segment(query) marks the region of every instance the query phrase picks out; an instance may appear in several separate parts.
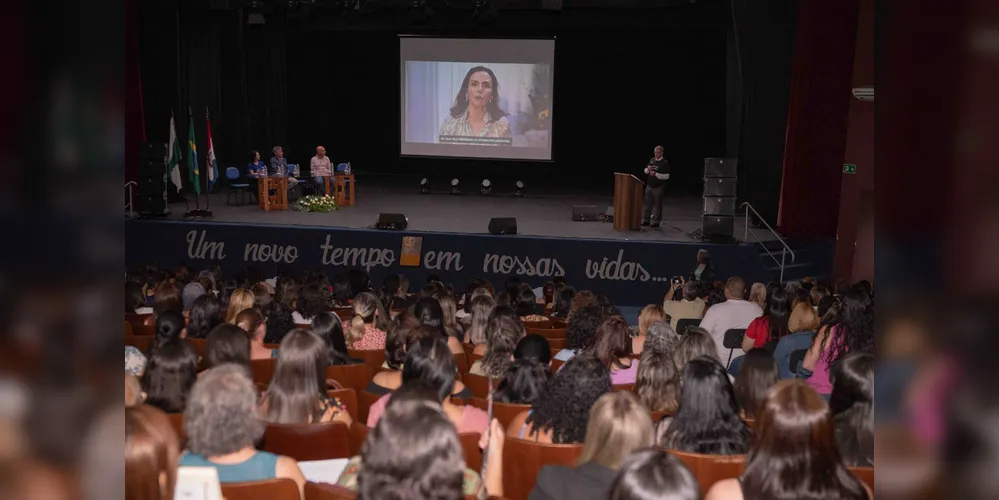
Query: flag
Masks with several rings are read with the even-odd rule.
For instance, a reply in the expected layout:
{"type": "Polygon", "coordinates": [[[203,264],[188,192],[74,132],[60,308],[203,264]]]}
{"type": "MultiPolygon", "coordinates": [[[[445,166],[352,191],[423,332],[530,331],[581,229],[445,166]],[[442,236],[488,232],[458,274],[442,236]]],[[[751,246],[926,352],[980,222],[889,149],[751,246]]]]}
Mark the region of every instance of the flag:
{"type": "Polygon", "coordinates": [[[198,163],[194,128],[193,117],[189,111],[189,154],[188,163],[189,179],[196,194],[200,195],[201,191],[200,182],[200,175],[198,163]]]}
{"type": "Polygon", "coordinates": [[[206,160],[208,181],[208,192],[211,192],[217,177],[217,164],[214,152],[208,108],[206,106],[206,123],[208,147],[206,160]]]}
{"type": "Polygon", "coordinates": [[[182,179],[179,164],[182,154],[181,148],[177,139],[174,116],[172,112],[171,113],[169,136],[169,143],[167,167],[172,183],[175,185],[177,192],[180,192],[182,185],[182,179]]]}

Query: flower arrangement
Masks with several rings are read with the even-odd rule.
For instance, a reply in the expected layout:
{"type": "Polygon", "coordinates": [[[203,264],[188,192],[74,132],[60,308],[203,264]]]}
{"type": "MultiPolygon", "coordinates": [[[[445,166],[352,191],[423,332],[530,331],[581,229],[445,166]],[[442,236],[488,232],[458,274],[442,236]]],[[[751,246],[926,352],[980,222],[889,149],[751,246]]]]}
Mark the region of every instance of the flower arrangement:
{"type": "Polygon", "coordinates": [[[301,212],[331,212],[338,209],[334,198],[328,195],[307,195],[298,199],[295,204],[294,209],[301,212]]]}

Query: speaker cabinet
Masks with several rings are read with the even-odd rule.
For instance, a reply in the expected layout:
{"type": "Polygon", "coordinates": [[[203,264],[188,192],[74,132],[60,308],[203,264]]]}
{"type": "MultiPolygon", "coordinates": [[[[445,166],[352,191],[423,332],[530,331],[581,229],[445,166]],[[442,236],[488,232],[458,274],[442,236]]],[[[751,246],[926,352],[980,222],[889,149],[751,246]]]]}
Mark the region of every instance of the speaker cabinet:
{"type": "Polygon", "coordinates": [[[405,230],[408,226],[408,221],[404,214],[390,213],[381,213],[376,224],[376,229],[389,230],[405,230]]]}
{"type": "Polygon", "coordinates": [[[734,158],[705,158],[704,162],[704,178],[730,177],[737,177],[737,167],[738,159],[734,158]]]}
{"type": "Polygon", "coordinates": [[[732,197],[736,196],[737,182],[736,178],[704,178],[704,191],[703,195],[706,197],[732,197]]]}
{"type": "Polygon", "coordinates": [[[507,234],[517,234],[517,227],[516,218],[492,218],[489,223],[489,232],[496,235],[507,234]]]}
{"type": "Polygon", "coordinates": [[[573,208],[572,221],[596,221],[600,220],[601,211],[594,205],[574,205],[573,208]]]}
{"type": "Polygon", "coordinates": [[[734,216],[728,215],[704,215],[702,221],[702,236],[705,238],[732,238],[734,234],[734,216]]]}
{"type": "Polygon", "coordinates": [[[734,215],[736,207],[736,199],[733,197],[715,197],[705,196],[703,199],[703,215],[734,215]]]}

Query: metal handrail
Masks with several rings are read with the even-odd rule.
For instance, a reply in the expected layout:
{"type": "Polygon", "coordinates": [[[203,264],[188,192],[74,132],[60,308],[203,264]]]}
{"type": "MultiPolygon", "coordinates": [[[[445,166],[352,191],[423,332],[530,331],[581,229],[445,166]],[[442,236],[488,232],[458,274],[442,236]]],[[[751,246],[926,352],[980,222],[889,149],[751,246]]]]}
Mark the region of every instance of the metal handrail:
{"type": "Polygon", "coordinates": [[[127,191],[128,195],[128,200],[126,204],[127,213],[129,218],[134,218],[135,216],[132,196],[133,192],[133,187],[135,188],[139,187],[135,181],[128,181],[124,186],[127,191]]]}
{"type": "Polygon", "coordinates": [[[749,235],[751,232],[749,226],[749,211],[753,212],[759,220],[783,246],[781,253],[781,259],[778,261],[771,251],[763,245],[759,237],[754,233],[753,234],[757,241],[771,257],[776,263],[780,265],[780,281],[783,282],[783,277],[786,259],[786,254],[790,252],[792,263],[796,261],[796,256],[794,252],[784,239],[775,231],[751,205],[748,201],[740,204],[740,208],[745,208],[745,231],[744,240],[748,242],[749,235]]]}

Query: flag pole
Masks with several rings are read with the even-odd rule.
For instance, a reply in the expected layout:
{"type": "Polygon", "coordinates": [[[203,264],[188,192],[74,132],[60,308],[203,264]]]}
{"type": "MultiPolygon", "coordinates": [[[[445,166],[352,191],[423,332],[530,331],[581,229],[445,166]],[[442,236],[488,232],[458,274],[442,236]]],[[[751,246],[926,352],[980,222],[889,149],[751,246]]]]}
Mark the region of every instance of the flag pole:
{"type": "Polygon", "coordinates": [[[193,124],[193,113],[189,106],[189,149],[191,152],[188,159],[188,164],[189,176],[193,171],[193,177],[192,182],[195,192],[196,210],[190,210],[185,214],[185,218],[209,218],[213,216],[212,212],[207,209],[201,209],[200,204],[200,199],[201,177],[199,171],[198,161],[196,151],[193,124]]]}

